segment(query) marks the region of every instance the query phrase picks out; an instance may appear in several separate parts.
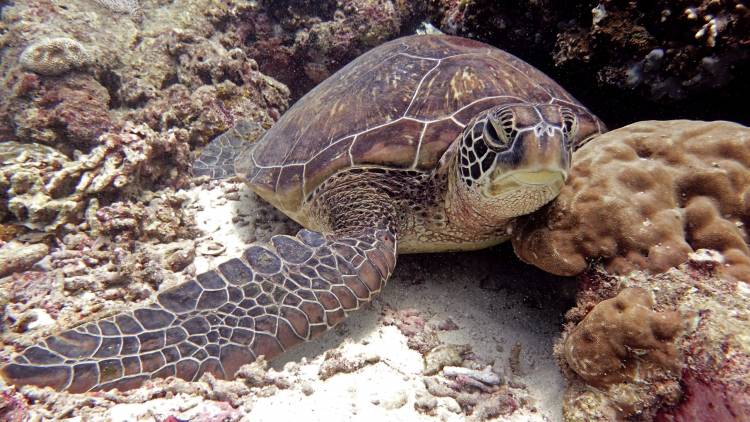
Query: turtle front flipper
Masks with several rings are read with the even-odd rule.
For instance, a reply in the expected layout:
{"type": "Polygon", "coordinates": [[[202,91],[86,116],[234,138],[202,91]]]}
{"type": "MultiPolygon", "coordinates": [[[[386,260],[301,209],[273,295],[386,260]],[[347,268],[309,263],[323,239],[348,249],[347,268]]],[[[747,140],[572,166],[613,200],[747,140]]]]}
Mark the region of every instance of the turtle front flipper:
{"type": "Polygon", "coordinates": [[[238,258],[231,259],[189,281],[160,293],[152,305],[77,327],[46,339],[37,345],[28,348],[0,370],[3,377],[11,384],[30,384],[78,393],[116,388],[123,390],[137,387],[147,379],[176,376],[186,380],[198,380],[206,371],[221,379],[232,379],[239,367],[255,360],[260,355],[271,358],[304,341],[309,340],[342,321],[349,312],[358,308],[384,287],[396,264],[396,237],[390,229],[373,227],[343,234],[322,234],[302,229],[296,237],[277,235],[266,245],[253,244],[238,258]]]}
{"type": "Polygon", "coordinates": [[[265,131],[260,125],[254,122],[246,121],[240,121],[232,128],[213,139],[203,150],[198,159],[193,163],[192,172],[194,176],[202,176],[207,175],[214,179],[226,178],[235,176],[235,162],[238,157],[244,157],[252,147],[254,141],[262,135],[265,131]]]}

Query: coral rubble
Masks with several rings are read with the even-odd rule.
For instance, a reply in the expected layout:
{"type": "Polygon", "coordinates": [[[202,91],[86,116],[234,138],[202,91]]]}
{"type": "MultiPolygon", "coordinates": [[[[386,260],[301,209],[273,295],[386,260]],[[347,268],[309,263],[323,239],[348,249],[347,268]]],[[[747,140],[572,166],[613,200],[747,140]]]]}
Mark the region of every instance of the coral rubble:
{"type": "Polygon", "coordinates": [[[4,206],[17,222],[30,228],[51,231],[82,216],[82,212],[93,197],[107,191],[124,189],[127,185],[146,184],[158,178],[171,177],[176,181],[183,177],[187,168],[188,152],[182,131],[170,132],[163,136],[157,134],[144,125],[137,126],[127,123],[120,133],[107,133],[101,137],[99,146],[76,161],[67,160],[63,155],[50,148],[39,145],[9,142],[0,144],[4,155],[8,158],[0,169],[0,188],[7,196],[4,206]],[[158,156],[171,164],[159,163],[158,156]]]}
{"type": "Polygon", "coordinates": [[[16,272],[20,272],[29,269],[32,265],[46,256],[50,249],[44,244],[39,244],[25,245],[18,242],[9,242],[0,248],[0,278],[16,272]]]}
{"type": "Polygon", "coordinates": [[[750,129],[734,123],[681,121],[640,122],[601,135],[576,152],[569,180],[555,201],[528,219],[522,219],[514,230],[512,239],[515,250],[522,259],[552,273],[570,275],[582,272],[592,260],[603,260],[608,270],[621,274],[637,269],[661,272],[686,261],[692,251],[704,248],[720,251],[725,258],[721,270],[729,276],[750,282],[750,252],[747,227],[750,219],[750,129]]]}

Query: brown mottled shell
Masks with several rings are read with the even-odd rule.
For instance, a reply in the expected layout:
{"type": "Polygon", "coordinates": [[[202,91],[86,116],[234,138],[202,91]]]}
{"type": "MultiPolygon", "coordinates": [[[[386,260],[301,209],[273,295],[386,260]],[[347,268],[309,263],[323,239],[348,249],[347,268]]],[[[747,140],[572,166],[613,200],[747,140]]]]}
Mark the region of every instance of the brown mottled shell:
{"type": "Polygon", "coordinates": [[[294,104],[248,153],[238,157],[235,167],[238,173],[244,176],[256,192],[284,211],[294,213],[299,210],[304,198],[331,175],[343,169],[360,166],[423,170],[433,169],[443,154],[471,119],[482,110],[507,102],[564,103],[579,113],[589,113],[574,98],[547,76],[513,55],[483,43],[463,38],[443,35],[416,35],[397,39],[379,46],[362,55],[324,81],[294,104]]]}

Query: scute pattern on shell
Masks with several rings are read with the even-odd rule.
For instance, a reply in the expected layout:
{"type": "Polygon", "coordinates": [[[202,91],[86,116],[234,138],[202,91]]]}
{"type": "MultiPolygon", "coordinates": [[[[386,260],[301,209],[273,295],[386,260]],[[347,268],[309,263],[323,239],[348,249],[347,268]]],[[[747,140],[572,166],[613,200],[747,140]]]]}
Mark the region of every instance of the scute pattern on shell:
{"type": "Polygon", "coordinates": [[[359,57],[298,101],[264,136],[249,155],[238,157],[235,165],[238,174],[244,175],[258,193],[281,210],[297,212],[306,196],[331,175],[343,169],[356,166],[373,166],[400,169],[427,170],[434,168],[443,154],[473,116],[481,111],[500,104],[518,102],[564,104],[579,114],[596,121],[574,98],[544,74],[512,55],[480,42],[457,37],[438,35],[417,35],[388,42],[359,57]]]}

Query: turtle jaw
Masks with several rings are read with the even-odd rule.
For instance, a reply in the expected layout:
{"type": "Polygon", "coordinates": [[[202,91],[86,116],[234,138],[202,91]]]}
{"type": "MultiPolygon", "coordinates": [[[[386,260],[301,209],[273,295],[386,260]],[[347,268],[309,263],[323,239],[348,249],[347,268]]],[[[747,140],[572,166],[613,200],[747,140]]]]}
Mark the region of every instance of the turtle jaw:
{"type": "Polygon", "coordinates": [[[491,181],[485,185],[484,194],[489,197],[494,197],[501,196],[511,191],[518,190],[532,190],[546,186],[551,188],[559,193],[559,191],[567,178],[566,172],[562,170],[544,169],[538,170],[518,170],[504,173],[499,177],[493,177],[491,181]]]}
{"type": "Polygon", "coordinates": [[[492,177],[481,187],[482,195],[493,204],[492,208],[498,217],[511,218],[534,212],[553,199],[558,195],[567,177],[567,172],[561,169],[544,168],[531,170],[527,169],[501,172],[497,177],[492,177]]]}

